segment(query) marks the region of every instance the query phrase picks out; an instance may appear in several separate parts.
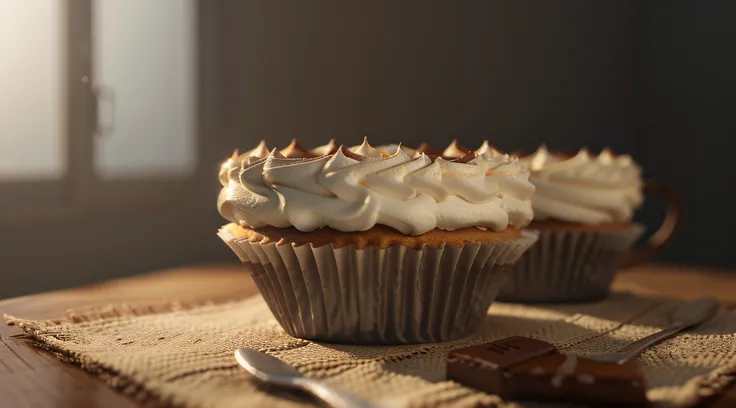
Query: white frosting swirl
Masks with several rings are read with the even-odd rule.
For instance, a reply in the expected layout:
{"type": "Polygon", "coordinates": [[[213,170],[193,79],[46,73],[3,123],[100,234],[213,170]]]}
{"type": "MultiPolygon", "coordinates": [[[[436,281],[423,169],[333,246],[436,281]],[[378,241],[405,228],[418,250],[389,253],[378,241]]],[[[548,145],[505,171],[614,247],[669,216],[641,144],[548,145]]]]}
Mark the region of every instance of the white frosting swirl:
{"type": "Polygon", "coordinates": [[[465,163],[438,158],[434,161],[422,153],[412,157],[399,145],[391,155],[369,145],[366,139],[362,145],[347,149],[341,148],[334,154],[313,158],[284,158],[274,149],[267,156],[265,145],[225,162],[219,174],[223,187],[218,199],[218,209],[225,218],[256,228],[266,226],[285,227],[292,226],[304,232],[327,226],[340,231],[364,231],[378,224],[387,225],[407,235],[418,235],[436,228],[450,230],[472,226],[485,227],[499,232],[509,225],[523,227],[532,220],[531,198],[535,187],[528,181],[529,171],[515,159],[491,149],[465,163]]]}
{"type": "Polygon", "coordinates": [[[636,208],[642,204],[642,187],[641,170],[629,155],[615,157],[608,149],[604,149],[596,158],[583,148],[575,156],[568,158],[552,154],[542,145],[533,155],[522,158],[521,162],[528,165],[531,171],[530,180],[537,188],[532,201],[536,220],[553,219],[583,224],[622,223],[630,221],[636,208]]]}

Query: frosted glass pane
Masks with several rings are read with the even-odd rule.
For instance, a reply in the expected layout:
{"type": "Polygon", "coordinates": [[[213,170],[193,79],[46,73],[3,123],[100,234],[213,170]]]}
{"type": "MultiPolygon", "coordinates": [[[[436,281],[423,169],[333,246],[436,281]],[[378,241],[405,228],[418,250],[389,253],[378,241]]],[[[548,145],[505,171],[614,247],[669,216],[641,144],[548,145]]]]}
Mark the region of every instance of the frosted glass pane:
{"type": "Polygon", "coordinates": [[[0,179],[5,180],[49,179],[63,176],[66,167],[63,131],[62,82],[63,72],[61,18],[61,0],[0,0],[0,179]]]}
{"type": "MultiPolygon", "coordinates": [[[[103,178],[120,178],[171,175],[185,175],[192,172],[196,160],[195,115],[195,2],[191,0],[94,0],[93,4],[93,69],[92,82],[112,90],[114,95],[114,122],[112,133],[96,138],[95,155],[96,172],[103,178]]],[[[101,114],[103,125],[109,118],[101,114]]],[[[102,106],[105,112],[109,106],[102,106]]]]}

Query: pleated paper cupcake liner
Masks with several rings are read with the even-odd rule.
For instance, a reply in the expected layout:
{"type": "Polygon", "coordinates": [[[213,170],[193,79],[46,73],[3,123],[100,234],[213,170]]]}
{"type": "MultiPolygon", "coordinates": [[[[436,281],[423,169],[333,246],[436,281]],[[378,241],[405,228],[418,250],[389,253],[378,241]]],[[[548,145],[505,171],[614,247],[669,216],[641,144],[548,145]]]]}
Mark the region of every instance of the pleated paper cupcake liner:
{"type": "Polygon", "coordinates": [[[597,300],[609,296],[611,283],[627,252],[644,232],[644,227],[640,225],[632,225],[630,229],[622,230],[577,231],[540,231],[539,239],[514,265],[498,297],[498,301],[523,302],[576,302],[597,300]]]}
{"type": "Polygon", "coordinates": [[[478,327],[499,290],[511,265],[537,240],[537,231],[524,231],[518,239],[492,244],[467,244],[462,247],[446,246],[442,248],[424,247],[418,250],[396,245],[387,248],[369,247],[359,250],[351,246],[336,248],[329,246],[264,244],[236,239],[223,228],[218,234],[237,255],[251,273],[261,293],[277,320],[286,332],[295,337],[318,341],[353,344],[393,344],[433,342],[455,340],[469,335],[478,327]]]}

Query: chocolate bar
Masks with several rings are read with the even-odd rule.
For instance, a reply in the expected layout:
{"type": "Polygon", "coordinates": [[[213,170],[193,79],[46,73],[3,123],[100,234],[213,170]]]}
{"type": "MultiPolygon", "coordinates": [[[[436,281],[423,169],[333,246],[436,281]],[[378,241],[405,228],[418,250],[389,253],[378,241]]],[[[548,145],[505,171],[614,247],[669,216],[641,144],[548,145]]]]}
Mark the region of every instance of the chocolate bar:
{"type": "Polygon", "coordinates": [[[603,405],[623,404],[631,406],[648,406],[645,383],[639,367],[632,363],[620,364],[590,360],[579,356],[562,354],[551,344],[538,340],[522,337],[509,337],[501,340],[451,351],[447,361],[447,375],[449,379],[485,392],[498,395],[507,400],[531,399],[603,405]]]}

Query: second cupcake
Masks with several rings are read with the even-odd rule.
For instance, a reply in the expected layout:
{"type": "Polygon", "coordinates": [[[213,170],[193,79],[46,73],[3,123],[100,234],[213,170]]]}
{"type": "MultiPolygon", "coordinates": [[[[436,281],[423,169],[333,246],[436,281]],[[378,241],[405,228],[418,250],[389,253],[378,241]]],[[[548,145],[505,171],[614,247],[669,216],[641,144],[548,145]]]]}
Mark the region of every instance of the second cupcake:
{"type": "Polygon", "coordinates": [[[492,151],[458,158],[434,158],[399,147],[387,152],[364,144],[350,148],[307,150],[294,144],[286,151],[266,153],[265,145],[223,163],[220,178],[223,187],[218,200],[218,211],[231,222],[218,233],[247,267],[277,320],[290,335],[307,339],[345,343],[382,344],[445,341],[465,337],[478,327],[499,290],[511,264],[536,241],[536,233],[521,230],[532,218],[531,197],[535,188],[528,180],[528,171],[515,160],[492,151]]]}
{"type": "Polygon", "coordinates": [[[631,222],[634,211],[641,205],[643,184],[639,167],[629,155],[615,156],[606,149],[596,157],[583,150],[571,157],[551,153],[543,146],[534,154],[520,160],[531,169],[530,180],[536,188],[533,204],[535,219],[527,228],[540,231],[539,240],[516,264],[499,296],[499,300],[522,302],[569,302],[595,300],[607,296],[611,282],[624,257],[645,230],[642,226],[631,222]]]}

